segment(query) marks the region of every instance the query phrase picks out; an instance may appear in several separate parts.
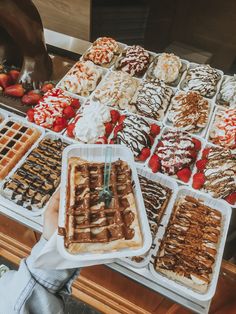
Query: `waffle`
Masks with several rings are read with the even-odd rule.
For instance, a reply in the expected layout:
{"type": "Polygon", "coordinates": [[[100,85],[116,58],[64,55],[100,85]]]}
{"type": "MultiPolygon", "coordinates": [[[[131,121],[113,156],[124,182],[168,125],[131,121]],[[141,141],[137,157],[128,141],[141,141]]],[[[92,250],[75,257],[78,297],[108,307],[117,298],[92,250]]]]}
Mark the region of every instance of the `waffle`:
{"type": "Polygon", "coordinates": [[[142,238],[139,225],[135,203],[131,180],[131,171],[126,162],[118,160],[112,163],[110,185],[113,197],[110,206],[106,208],[104,202],[99,201],[99,193],[103,187],[103,175],[104,163],[91,163],[78,158],[69,158],[68,176],[66,224],[65,237],[65,246],[69,252],[74,254],[84,252],[101,252],[113,251],[125,248],[130,248],[135,249],[141,247],[142,243],[142,238]]]}
{"type": "Polygon", "coordinates": [[[5,177],[29,149],[36,141],[39,137],[41,135],[40,131],[34,128],[29,127],[20,122],[12,121],[14,120],[10,120],[0,127],[0,179],[4,179],[5,177]]]}
{"type": "Polygon", "coordinates": [[[44,138],[34,150],[29,155],[25,161],[9,179],[4,183],[3,190],[4,195],[19,205],[31,210],[37,210],[43,208],[60,183],[62,150],[68,145],[59,139],[53,140],[49,138],[44,138]]]}
{"type": "MultiPolygon", "coordinates": [[[[156,235],[159,225],[167,206],[171,196],[171,190],[167,187],[157,182],[155,182],[143,176],[139,175],[139,180],[144,201],[146,211],[153,240],[156,235]]],[[[132,257],[132,260],[138,263],[144,260],[147,253],[145,255],[132,257]]]]}
{"type": "Polygon", "coordinates": [[[189,196],[185,196],[180,198],[175,205],[171,218],[167,227],[154,263],[155,269],[162,274],[166,275],[170,279],[175,280],[199,292],[204,293],[207,289],[211,279],[217,252],[217,248],[220,237],[221,224],[222,216],[220,212],[205,205],[202,201],[189,196]]]}

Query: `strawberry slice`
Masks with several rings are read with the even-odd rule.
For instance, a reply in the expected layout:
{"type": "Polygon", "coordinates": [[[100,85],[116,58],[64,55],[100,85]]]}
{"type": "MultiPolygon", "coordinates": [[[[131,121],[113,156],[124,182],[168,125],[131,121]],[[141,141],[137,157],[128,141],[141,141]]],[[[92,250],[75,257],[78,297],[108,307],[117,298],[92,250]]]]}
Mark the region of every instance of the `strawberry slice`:
{"type": "Polygon", "coordinates": [[[62,125],[57,124],[59,125],[54,125],[53,127],[53,131],[56,132],[61,132],[65,127],[62,125]]]}
{"type": "Polygon", "coordinates": [[[64,130],[65,127],[66,129],[67,124],[67,120],[63,117],[57,117],[54,123],[54,126],[62,126],[64,130]]]}
{"type": "Polygon", "coordinates": [[[193,178],[193,182],[192,187],[195,189],[201,189],[203,187],[205,180],[204,174],[200,172],[195,174],[194,174],[193,178]]]}
{"type": "Polygon", "coordinates": [[[41,98],[42,96],[40,94],[32,93],[31,94],[27,94],[23,96],[21,100],[23,104],[29,106],[36,105],[41,98]]]}
{"type": "Polygon", "coordinates": [[[74,108],[75,110],[79,109],[81,105],[79,99],[73,98],[70,104],[70,106],[74,108]]]}
{"type": "Polygon", "coordinates": [[[8,74],[9,74],[10,78],[12,83],[15,84],[17,81],[20,74],[21,73],[17,70],[11,69],[13,70],[10,70],[8,74]]]}
{"type": "Polygon", "coordinates": [[[27,112],[27,116],[29,121],[32,122],[34,122],[34,109],[29,109],[27,112]]]}
{"type": "Polygon", "coordinates": [[[194,148],[197,152],[198,151],[201,149],[201,144],[200,140],[196,139],[197,138],[192,138],[192,141],[194,145],[194,148]]]}
{"type": "Polygon", "coordinates": [[[139,156],[138,155],[138,160],[141,161],[145,161],[150,155],[150,149],[148,148],[143,148],[139,156]]]}
{"type": "Polygon", "coordinates": [[[11,85],[7,87],[6,87],[4,91],[5,95],[16,97],[22,97],[24,95],[25,91],[25,90],[22,85],[23,84],[14,84],[16,85],[11,85]]]}
{"type": "Polygon", "coordinates": [[[107,137],[112,133],[113,127],[112,123],[111,122],[107,122],[106,124],[105,122],[105,133],[107,137]]]}
{"type": "Polygon", "coordinates": [[[68,125],[67,128],[67,135],[72,138],[74,138],[74,133],[75,123],[72,123],[68,125]]]}
{"type": "Polygon", "coordinates": [[[191,174],[191,170],[188,168],[184,168],[176,172],[178,178],[182,181],[186,183],[189,181],[191,174]]]}
{"type": "Polygon", "coordinates": [[[118,111],[113,109],[113,110],[110,111],[111,119],[112,123],[116,123],[119,119],[120,117],[120,113],[118,111]]]}
{"type": "Polygon", "coordinates": [[[10,76],[4,73],[0,73],[0,88],[1,86],[4,90],[7,86],[9,86],[11,82],[11,80],[10,76]]]}
{"type": "Polygon", "coordinates": [[[205,168],[208,161],[207,159],[201,159],[196,162],[196,166],[199,171],[203,171],[205,168]]]}
{"type": "Polygon", "coordinates": [[[51,83],[47,83],[43,84],[43,86],[41,88],[41,92],[44,93],[45,93],[54,88],[54,85],[51,83]]]}
{"type": "Polygon", "coordinates": [[[126,115],[120,115],[119,120],[119,124],[122,124],[125,119],[126,119],[126,115]]]}
{"type": "Polygon", "coordinates": [[[150,159],[148,164],[152,171],[153,172],[155,173],[159,171],[161,167],[160,161],[157,155],[154,154],[150,159]]]}
{"type": "Polygon", "coordinates": [[[207,159],[208,156],[210,151],[210,148],[205,148],[202,152],[202,157],[203,159],[207,159]]]}
{"type": "Polygon", "coordinates": [[[230,204],[233,205],[235,205],[236,201],[236,192],[234,192],[230,194],[224,199],[230,204]]]}
{"type": "Polygon", "coordinates": [[[63,114],[64,118],[68,120],[74,117],[75,117],[75,111],[72,106],[68,106],[63,110],[63,114]]]}
{"type": "Polygon", "coordinates": [[[155,138],[160,132],[160,126],[159,126],[155,124],[151,124],[150,128],[150,132],[155,138]]]}

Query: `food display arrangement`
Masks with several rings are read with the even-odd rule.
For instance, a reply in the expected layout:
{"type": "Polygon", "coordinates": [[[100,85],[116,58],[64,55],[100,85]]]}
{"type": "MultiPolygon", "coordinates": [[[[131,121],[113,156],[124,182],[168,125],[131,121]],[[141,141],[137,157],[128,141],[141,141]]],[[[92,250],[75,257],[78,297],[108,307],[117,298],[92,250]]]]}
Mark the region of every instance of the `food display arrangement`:
{"type": "Polygon", "coordinates": [[[222,72],[207,65],[192,64],[172,54],[156,54],[136,45],[129,47],[110,38],[105,37],[97,39],[59,83],[46,92],[28,112],[26,119],[15,118],[14,114],[1,115],[0,134],[1,162],[0,199],[26,215],[34,214],[41,215],[48,201],[59,185],[63,159],[62,183],[65,196],[63,200],[63,210],[60,214],[60,247],[66,257],[74,259],[78,256],[97,259],[111,256],[122,259],[117,262],[137,268],[145,268],[156,282],[174,291],[181,292],[200,300],[210,300],[214,294],[231,214],[231,207],[235,208],[236,200],[235,110],[234,77],[223,76],[222,72]],[[98,197],[104,183],[105,156],[104,149],[108,146],[112,147],[117,154],[111,165],[110,183],[113,197],[108,207],[98,197]],[[128,151],[132,158],[127,160],[122,153],[122,148],[128,151]],[[75,155],[68,153],[70,147],[74,147],[75,155]],[[78,142],[80,146],[67,145],[78,142]]]}

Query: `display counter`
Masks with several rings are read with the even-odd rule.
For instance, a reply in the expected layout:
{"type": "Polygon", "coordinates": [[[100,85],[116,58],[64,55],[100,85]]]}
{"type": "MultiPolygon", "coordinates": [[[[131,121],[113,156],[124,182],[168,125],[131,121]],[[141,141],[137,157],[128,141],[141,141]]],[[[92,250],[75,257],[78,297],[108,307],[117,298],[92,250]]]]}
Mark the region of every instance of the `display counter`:
{"type": "MultiPolygon", "coordinates": [[[[227,308],[224,312],[224,305],[230,307],[236,285],[236,266],[225,261],[222,264],[221,271],[216,293],[213,300],[201,301],[176,292],[166,286],[158,284],[158,282],[146,268],[135,268],[122,261],[118,261],[107,265],[87,267],[83,268],[73,287],[73,295],[78,298],[105,313],[189,313],[192,311],[199,313],[212,313],[219,311],[219,313],[227,313],[227,308]]],[[[0,207],[0,255],[15,264],[19,264],[20,260],[29,254],[34,244],[39,240],[42,229],[42,216],[34,217],[27,217],[16,210],[7,203],[1,202],[0,207]]],[[[68,70],[79,56],[85,52],[89,45],[88,42],[80,40],[46,30],[45,33],[46,41],[51,51],[54,55],[53,59],[54,65],[57,64],[58,73],[54,73],[56,81],[62,77],[68,70]]],[[[24,108],[15,107],[17,113],[21,112],[24,116],[24,108]]],[[[0,105],[6,110],[10,109],[8,105],[0,105]]]]}

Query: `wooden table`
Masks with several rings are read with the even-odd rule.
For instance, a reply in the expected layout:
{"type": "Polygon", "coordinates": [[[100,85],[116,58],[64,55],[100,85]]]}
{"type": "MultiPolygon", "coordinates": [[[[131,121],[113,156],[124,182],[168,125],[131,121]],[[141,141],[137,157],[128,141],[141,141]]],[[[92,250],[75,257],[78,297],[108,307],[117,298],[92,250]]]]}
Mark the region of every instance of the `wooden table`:
{"type": "MultiPolygon", "coordinates": [[[[80,275],[73,285],[73,295],[83,301],[91,305],[104,313],[116,313],[129,314],[133,313],[142,314],[146,314],[150,313],[155,314],[164,314],[176,313],[180,314],[191,313],[190,311],[148,288],[107,267],[108,266],[99,266],[87,267],[83,268],[80,275]]],[[[35,243],[39,240],[40,234],[3,215],[0,215],[0,255],[18,266],[21,259],[27,257],[35,243]]],[[[236,283],[236,266],[225,261],[223,261],[216,294],[213,299],[209,313],[230,314],[236,311],[235,295],[236,283]]]]}

